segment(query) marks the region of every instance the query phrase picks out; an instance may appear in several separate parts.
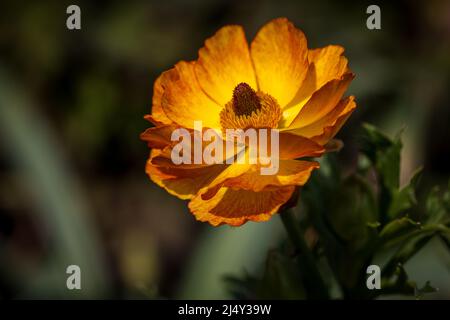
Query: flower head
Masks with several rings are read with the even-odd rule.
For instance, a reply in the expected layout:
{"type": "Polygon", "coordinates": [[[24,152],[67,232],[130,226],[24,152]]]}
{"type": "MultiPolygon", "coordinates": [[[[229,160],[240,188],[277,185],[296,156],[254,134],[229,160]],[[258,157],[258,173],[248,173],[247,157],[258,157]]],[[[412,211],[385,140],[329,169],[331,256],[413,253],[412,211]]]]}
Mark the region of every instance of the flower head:
{"type": "MultiPolygon", "coordinates": [[[[198,220],[206,221],[215,226],[222,224],[237,226],[249,221],[266,221],[284,204],[290,199],[296,187],[304,185],[314,169],[319,168],[319,163],[297,159],[307,157],[317,157],[327,151],[335,135],[356,107],[353,96],[342,98],[354,75],[350,71],[341,46],[332,45],[317,49],[308,49],[305,35],[284,17],[269,22],[261,28],[249,47],[241,26],[225,26],[205,42],[196,61],[176,63],[175,67],[161,74],[154,84],[152,114],[145,117],[156,126],[145,131],[141,136],[152,149],[146,167],[146,172],[154,182],[179,198],[190,200],[189,208],[198,220]],[[207,142],[199,137],[204,130],[194,126],[199,120],[205,128],[215,129],[218,133],[212,140],[219,146],[225,145],[228,139],[224,132],[230,129],[253,129],[260,134],[265,130],[277,130],[277,149],[270,149],[269,154],[277,159],[278,167],[275,175],[262,175],[260,169],[266,165],[262,162],[250,163],[228,162],[228,154],[213,152],[216,159],[225,160],[208,163],[195,161],[176,164],[172,158],[177,142],[172,140],[174,131],[183,129],[188,141],[203,147],[207,142]]],[[[247,155],[248,144],[244,144],[243,155],[247,155]]],[[[233,144],[233,158],[239,153],[233,144]]],[[[194,152],[193,148],[186,148],[183,153],[194,152]]],[[[262,150],[258,150],[257,157],[261,158],[262,150]]]]}

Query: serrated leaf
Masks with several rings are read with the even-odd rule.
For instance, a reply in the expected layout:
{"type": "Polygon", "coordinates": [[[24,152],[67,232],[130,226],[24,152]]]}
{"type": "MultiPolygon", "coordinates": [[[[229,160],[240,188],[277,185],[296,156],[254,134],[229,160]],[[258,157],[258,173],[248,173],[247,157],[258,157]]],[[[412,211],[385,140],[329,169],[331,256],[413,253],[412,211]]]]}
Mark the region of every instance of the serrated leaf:
{"type": "Polygon", "coordinates": [[[376,161],[376,150],[384,150],[392,146],[393,144],[392,140],[378,130],[375,126],[366,123],[362,125],[363,131],[361,142],[361,152],[364,153],[374,164],[376,161]]]}
{"type": "Polygon", "coordinates": [[[399,185],[400,167],[400,152],[403,145],[399,142],[394,144],[390,147],[385,150],[377,150],[377,156],[375,166],[381,178],[381,182],[386,188],[390,190],[394,190],[398,189],[399,185]]]}
{"type": "Polygon", "coordinates": [[[371,161],[373,166],[376,170],[379,183],[379,199],[380,221],[384,223],[389,220],[388,217],[388,211],[393,197],[396,192],[398,192],[400,171],[400,154],[402,146],[400,138],[400,134],[393,140],[389,138],[372,125],[366,124],[363,127],[363,132],[361,142],[361,150],[371,161]]]}
{"type": "Polygon", "coordinates": [[[392,198],[389,207],[388,211],[388,215],[390,218],[394,218],[405,212],[412,207],[417,204],[416,192],[415,191],[417,187],[419,181],[422,175],[423,170],[422,166],[416,170],[411,179],[408,185],[407,185],[399,191],[394,191],[392,194],[392,198]]]}
{"type": "Polygon", "coordinates": [[[361,151],[370,159],[377,170],[383,185],[390,190],[396,190],[399,186],[400,162],[400,153],[402,146],[400,138],[400,133],[394,141],[382,133],[375,127],[368,124],[363,124],[363,131],[361,147],[361,151]]]}

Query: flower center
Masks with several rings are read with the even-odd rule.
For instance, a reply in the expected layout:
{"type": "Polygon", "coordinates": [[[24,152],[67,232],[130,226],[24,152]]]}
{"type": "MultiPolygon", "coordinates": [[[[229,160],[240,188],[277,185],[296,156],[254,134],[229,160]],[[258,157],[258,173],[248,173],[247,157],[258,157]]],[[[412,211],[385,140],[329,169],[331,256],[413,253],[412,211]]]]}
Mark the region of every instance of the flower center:
{"type": "Polygon", "coordinates": [[[260,91],[255,92],[247,83],[240,83],[234,88],[231,100],[225,105],[220,114],[220,120],[222,129],[236,129],[259,128],[277,128],[279,120],[281,119],[282,112],[275,98],[267,94],[260,91]]]}
{"type": "Polygon", "coordinates": [[[255,112],[261,109],[261,102],[255,91],[246,83],[239,83],[235,88],[233,92],[232,101],[233,110],[237,116],[245,115],[250,116],[255,110],[255,112]]]}

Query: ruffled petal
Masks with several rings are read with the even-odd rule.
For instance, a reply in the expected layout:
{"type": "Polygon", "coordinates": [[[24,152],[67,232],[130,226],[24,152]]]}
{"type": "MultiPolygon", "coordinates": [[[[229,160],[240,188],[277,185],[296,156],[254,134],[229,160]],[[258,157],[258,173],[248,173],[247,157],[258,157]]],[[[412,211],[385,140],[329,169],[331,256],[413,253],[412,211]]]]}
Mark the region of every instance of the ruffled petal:
{"type": "Polygon", "coordinates": [[[239,189],[250,190],[256,192],[271,190],[274,190],[280,187],[292,185],[301,186],[307,182],[313,170],[320,167],[319,163],[310,161],[288,160],[281,160],[279,164],[279,169],[277,173],[273,175],[261,175],[260,170],[260,166],[254,165],[251,170],[249,170],[245,173],[234,178],[230,178],[223,183],[223,186],[235,189],[239,189]]]}
{"type": "Polygon", "coordinates": [[[220,128],[220,119],[219,114],[222,108],[218,104],[211,100],[201,88],[198,82],[194,70],[195,62],[179,62],[174,69],[169,70],[165,76],[163,83],[164,93],[162,99],[162,106],[165,114],[173,121],[186,128],[194,128],[194,121],[202,121],[203,127],[216,128],[220,128]]]}
{"type": "Polygon", "coordinates": [[[308,54],[307,43],[305,35],[290,22],[285,18],[278,18],[268,23],[262,27],[251,44],[251,56],[254,64],[259,90],[271,95],[276,99],[282,109],[294,98],[302,83],[306,75],[308,67],[308,54]]]}
{"type": "Polygon", "coordinates": [[[271,216],[277,212],[281,205],[288,201],[295,189],[293,186],[289,186],[270,191],[255,192],[247,190],[235,190],[225,187],[221,188],[215,195],[207,200],[203,200],[199,195],[193,198],[189,203],[189,207],[197,220],[210,223],[211,225],[216,226],[223,224],[238,226],[248,221],[260,222],[269,220],[271,216]]]}
{"type": "Polygon", "coordinates": [[[242,164],[234,163],[228,167],[206,186],[199,191],[199,195],[205,200],[212,198],[223,187],[230,187],[242,189],[248,189],[257,192],[264,190],[264,192],[266,187],[270,189],[276,186],[297,185],[303,185],[308,179],[313,169],[318,168],[319,164],[316,162],[292,160],[278,160],[278,170],[271,175],[261,174],[262,164],[242,164]]]}
{"type": "Polygon", "coordinates": [[[315,80],[315,85],[316,89],[318,89],[328,82],[332,80],[341,78],[343,75],[349,71],[347,66],[348,64],[347,58],[343,56],[344,48],[340,46],[336,45],[331,45],[321,48],[313,49],[309,50],[308,57],[309,62],[314,66],[312,75],[315,80]]]}
{"type": "Polygon", "coordinates": [[[156,166],[152,163],[152,159],[160,155],[162,151],[154,149],[156,150],[152,150],[151,155],[146,164],[146,173],[148,174],[152,181],[165,189],[171,194],[176,196],[181,199],[192,199],[200,190],[206,186],[228,166],[221,164],[206,166],[199,165],[197,166],[193,165],[179,166],[175,167],[171,166],[166,167],[162,166],[156,166]]]}
{"type": "Polygon", "coordinates": [[[215,35],[205,41],[205,46],[199,50],[199,58],[195,65],[195,72],[200,85],[209,96],[220,105],[223,106],[231,100],[233,90],[239,83],[244,82],[257,90],[256,79],[251,60],[247,41],[242,27],[233,25],[221,28],[215,35]]]}

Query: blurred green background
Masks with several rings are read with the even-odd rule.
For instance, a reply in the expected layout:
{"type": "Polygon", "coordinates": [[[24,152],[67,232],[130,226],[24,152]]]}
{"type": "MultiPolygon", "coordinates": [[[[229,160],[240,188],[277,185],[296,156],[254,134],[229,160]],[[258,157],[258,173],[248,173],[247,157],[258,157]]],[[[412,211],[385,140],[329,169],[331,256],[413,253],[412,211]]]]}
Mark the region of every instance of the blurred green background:
{"type": "MultiPolygon", "coordinates": [[[[148,152],[146,144],[139,140],[139,134],[150,125],[142,119],[151,109],[152,85],[157,76],[180,60],[194,60],[205,39],[225,24],[243,24],[249,41],[263,24],[276,17],[286,16],[305,32],[310,48],[334,44],[344,45],[352,70],[357,74],[348,92],[356,96],[359,107],[339,135],[346,145],[338,157],[351,171],[356,161],[356,134],[362,121],[373,123],[391,135],[404,128],[404,148],[402,156],[402,178],[405,182],[417,166],[424,164],[424,189],[433,184],[445,185],[450,175],[450,1],[376,1],[381,8],[382,30],[366,29],[366,8],[373,2],[335,1],[232,1],[173,1],[28,1],[2,1],[0,5],[0,299],[33,298],[225,298],[229,296],[223,281],[224,274],[259,271],[268,250],[276,245],[284,234],[278,216],[267,223],[249,223],[240,228],[221,227],[215,228],[195,221],[184,203],[153,184],[143,172],[148,152]],[[82,272],[82,291],[66,289],[66,267],[72,264],[80,265],[82,272]],[[82,29],[71,31],[66,28],[66,9],[72,3],[81,7],[82,29]]],[[[432,243],[406,267],[419,284],[429,280],[441,290],[432,297],[450,298],[450,256],[438,243],[432,243]]]]}

